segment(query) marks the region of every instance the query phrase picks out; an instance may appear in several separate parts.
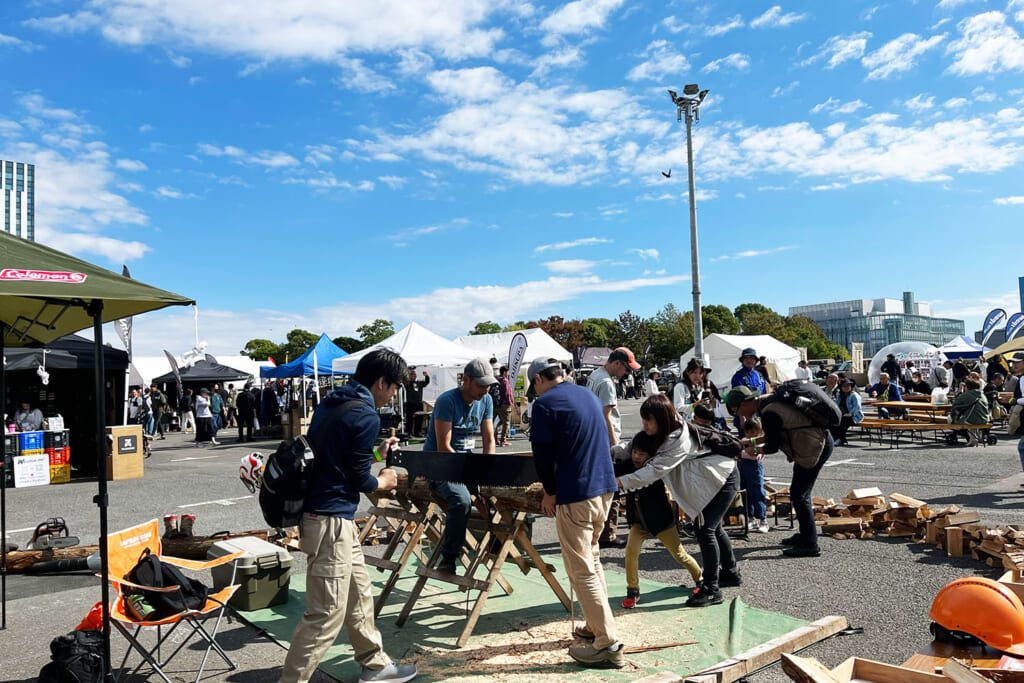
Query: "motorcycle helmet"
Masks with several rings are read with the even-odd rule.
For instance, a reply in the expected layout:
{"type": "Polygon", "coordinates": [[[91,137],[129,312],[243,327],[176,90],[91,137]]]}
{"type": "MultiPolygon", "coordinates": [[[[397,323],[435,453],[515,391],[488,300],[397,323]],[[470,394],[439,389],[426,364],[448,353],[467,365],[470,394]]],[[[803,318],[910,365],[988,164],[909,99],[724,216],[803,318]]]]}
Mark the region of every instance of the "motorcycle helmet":
{"type": "Polygon", "coordinates": [[[961,633],[973,636],[992,648],[1020,656],[1024,655],[1024,606],[1018,596],[1008,588],[991,579],[978,577],[968,577],[953,581],[940,590],[932,604],[929,615],[934,622],[931,629],[937,640],[943,641],[955,638],[961,633]]]}
{"type": "Polygon", "coordinates": [[[265,461],[263,454],[256,452],[251,452],[241,458],[241,464],[239,470],[239,477],[250,493],[254,493],[261,487],[262,481],[262,477],[265,461]]]}

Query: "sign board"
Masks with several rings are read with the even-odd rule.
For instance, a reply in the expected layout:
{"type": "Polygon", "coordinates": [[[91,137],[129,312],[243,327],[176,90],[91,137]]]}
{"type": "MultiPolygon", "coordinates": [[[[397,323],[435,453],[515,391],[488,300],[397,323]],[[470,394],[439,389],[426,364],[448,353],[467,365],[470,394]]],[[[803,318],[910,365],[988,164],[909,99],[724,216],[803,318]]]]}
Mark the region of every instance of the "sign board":
{"type": "Polygon", "coordinates": [[[14,484],[16,488],[20,488],[44,485],[48,485],[50,481],[49,456],[44,453],[35,455],[17,456],[13,458],[14,470],[14,484]]]}
{"type": "Polygon", "coordinates": [[[138,452],[138,436],[135,434],[121,434],[117,436],[118,444],[116,451],[119,454],[133,454],[138,452]]]}

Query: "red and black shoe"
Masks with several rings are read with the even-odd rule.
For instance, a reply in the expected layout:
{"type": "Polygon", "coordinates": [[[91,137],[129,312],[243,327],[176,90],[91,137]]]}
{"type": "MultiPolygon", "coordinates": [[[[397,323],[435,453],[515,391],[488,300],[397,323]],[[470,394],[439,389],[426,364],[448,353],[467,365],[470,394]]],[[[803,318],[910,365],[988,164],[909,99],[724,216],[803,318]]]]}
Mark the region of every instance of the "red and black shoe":
{"type": "Polygon", "coordinates": [[[627,594],[622,603],[622,607],[626,609],[634,609],[639,600],[640,593],[638,589],[627,588],[627,594]]]}

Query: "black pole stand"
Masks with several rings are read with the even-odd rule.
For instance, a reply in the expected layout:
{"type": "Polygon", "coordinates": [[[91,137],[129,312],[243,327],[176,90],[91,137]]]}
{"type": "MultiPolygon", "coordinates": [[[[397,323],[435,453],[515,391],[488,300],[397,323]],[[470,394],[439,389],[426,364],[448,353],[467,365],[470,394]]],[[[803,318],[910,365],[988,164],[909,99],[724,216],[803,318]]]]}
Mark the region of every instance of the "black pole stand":
{"type": "MultiPolygon", "coordinates": [[[[0,592],[0,630],[6,630],[6,601],[7,564],[6,507],[6,489],[7,483],[6,452],[0,455],[0,542],[3,546],[0,550],[0,592]]],[[[4,411],[7,407],[5,379],[5,364],[3,360],[3,355],[5,342],[6,326],[0,323],[0,418],[4,417],[4,411]]],[[[7,426],[6,418],[0,426],[6,433],[7,426]]]]}
{"type": "Polygon", "coordinates": [[[105,404],[106,399],[103,348],[102,316],[103,301],[95,298],[87,308],[88,313],[93,317],[95,368],[95,394],[96,468],[98,484],[98,494],[94,499],[100,510],[100,530],[99,547],[101,558],[101,590],[103,629],[103,652],[104,680],[110,682],[114,681],[111,663],[110,640],[110,595],[108,578],[109,562],[107,543],[108,525],[107,513],[108,505],[106,462],[105,404]]]}

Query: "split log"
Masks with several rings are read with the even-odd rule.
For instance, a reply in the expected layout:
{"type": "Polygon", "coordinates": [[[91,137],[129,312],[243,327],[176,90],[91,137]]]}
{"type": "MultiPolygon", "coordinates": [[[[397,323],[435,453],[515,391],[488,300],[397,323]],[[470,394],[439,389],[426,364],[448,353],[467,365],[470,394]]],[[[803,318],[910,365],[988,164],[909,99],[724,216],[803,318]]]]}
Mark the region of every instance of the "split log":
{"type": "MultiPolygon", "coordinates": [[[[541,504],[544,494],[543,486],[538,482],[524,488],[479,486],[479,491],[482,496],[496,499],[498,503],[506,505],[513,510],[541,514],[541,504]]],[[[433,498],[426,481],[421,478],[415,479],[410,489],[408,482],[408,475],[398,472],[398,486],[392,491],[387,492],[381,496],[394,499],[400,496],[406,496],[418,507],[425,507],[433,498]]]]}
{"type": "Polygon", "coordinates": [[[38,562],[85,558],[90,556],[97,552],[99,548],[97,545],[89,545],[43,550],[14,551],[7,553],[7,573],[23,573],[28,571],[31,566],[38,562]]]}
{"type": "Polygon", "coordinates": [[[240,537],[254,536],[269,541],[270,530],[264,529],[233,533],[228,533],[209,536],[173,537],[166,536],[161,539],[161,551],[164,555],[186,559],[203,561],[207,559],[207,554],[214,543],[240,537]]]}

